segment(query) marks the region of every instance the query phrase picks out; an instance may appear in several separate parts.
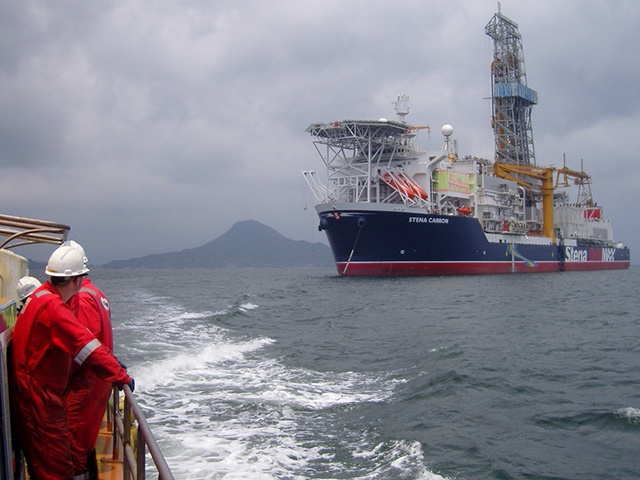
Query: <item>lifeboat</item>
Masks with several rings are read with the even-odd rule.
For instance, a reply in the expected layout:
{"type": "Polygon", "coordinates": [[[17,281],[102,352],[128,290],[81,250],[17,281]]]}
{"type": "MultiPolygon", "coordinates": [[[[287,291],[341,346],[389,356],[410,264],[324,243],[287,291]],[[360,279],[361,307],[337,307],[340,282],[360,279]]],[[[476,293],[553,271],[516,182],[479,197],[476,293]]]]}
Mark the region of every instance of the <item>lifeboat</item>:
{"type": "Polygon", "coordinates": [[[427,198],[427,193],[413,180],[407,177],[403,174],[399,174],[398,177],[408,185],[412,190],[415,194],[415,196],[418,196],[424,200],[428,199],[427,198]]]}
{"type": "Polygon", "coordinates": [[[396,179],[386,172],[382,177],[384,181],[394,189],[400,193],[410,198],[415,198],[416,194],[411,186],[399,178],[396,179]]]}

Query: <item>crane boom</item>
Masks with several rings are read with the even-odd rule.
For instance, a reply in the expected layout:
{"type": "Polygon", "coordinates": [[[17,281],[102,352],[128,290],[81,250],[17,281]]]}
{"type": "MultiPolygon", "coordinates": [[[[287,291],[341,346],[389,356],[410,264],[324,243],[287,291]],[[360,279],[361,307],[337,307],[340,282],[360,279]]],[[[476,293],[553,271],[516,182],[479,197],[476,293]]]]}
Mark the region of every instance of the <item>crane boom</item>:
{"type": "Polygon", "coordinates": [[[558,186],[565,187],[569,186],[569,178],[573,178],[578,186],[578,195],[577,204],[584,207],[590,207],[594,204],[591,192],[591,177],[583,171],[577,171],[569,169],[566,166],[557,170],[557,174],[555,187],[557,188],[558,186]],[[561,183],[561,175],[563,179],[561,183]]]}
{"type": "Polygon", "coordinates": [[[523,175],[540,181],[541,185],[543,220],[542,230],[543,235],[551,239],[555,243],[554,213],[553,196],[554,192],[553,175],[556,167],[541,167],[535,166],[514,164],[501,162],[496,162],[493,164],[494,174],[498,177],[511,180],[528,189],[533,191],[534,185],[519,178],[515,175],[523,175]]]}

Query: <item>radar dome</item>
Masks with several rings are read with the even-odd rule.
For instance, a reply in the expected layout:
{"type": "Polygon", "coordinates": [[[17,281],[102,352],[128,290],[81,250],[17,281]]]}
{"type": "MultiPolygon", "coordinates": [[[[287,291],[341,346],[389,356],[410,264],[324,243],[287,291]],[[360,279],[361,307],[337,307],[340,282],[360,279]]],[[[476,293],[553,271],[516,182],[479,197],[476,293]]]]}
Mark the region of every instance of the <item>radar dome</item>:
{"type": "Polygon", "coordinates": [[[453,131],[453,127],[449,124],[445,124],[441,129],[442,134],[446,137],[450,137],[452,135],[453,131]]]}
{"type": "Polygon", "coordinates": [[[389,121],[385,118],[383,117],[378,120],[380,122],[387,122],[389,121]]]}

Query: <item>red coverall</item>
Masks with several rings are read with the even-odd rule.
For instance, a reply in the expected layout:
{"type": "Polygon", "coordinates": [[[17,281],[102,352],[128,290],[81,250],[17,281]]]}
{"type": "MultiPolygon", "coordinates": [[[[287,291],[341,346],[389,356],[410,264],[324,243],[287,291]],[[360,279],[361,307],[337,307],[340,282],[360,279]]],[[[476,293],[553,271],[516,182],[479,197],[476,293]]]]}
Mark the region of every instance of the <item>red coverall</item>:
{"type": "Polygon", "coordinates": [[[85,365],[103,380],[118,385],[128,383],[132,380],[115,358],[76,318],[50,282],[46,282],[30,296],[16,322],[12,338],[13,381],[12,396],[12,408],[15,416],[17,432],[29,467],[31,480],[68,480],[74,477],[74,468],[71,456],[70,437],[64,394],[69,382],[72,362],[79,366],[85,365]]]}
{"type": "MultiPolygon", "coordinates": [[[[89,470],[88,456],[93,452],[106,406],[112,387],[112,383],[101,379],[87,367],[83,366],[73,372],[65,398],[71,435],[71,452],[76,476],[89,470]]],[[[89,277],[84,277],[81,290],[70,299],[68,303],[78,320],[106,347],[113,351],[113,341],[110,309],[108,299],[91,281],[89,277]]]]}

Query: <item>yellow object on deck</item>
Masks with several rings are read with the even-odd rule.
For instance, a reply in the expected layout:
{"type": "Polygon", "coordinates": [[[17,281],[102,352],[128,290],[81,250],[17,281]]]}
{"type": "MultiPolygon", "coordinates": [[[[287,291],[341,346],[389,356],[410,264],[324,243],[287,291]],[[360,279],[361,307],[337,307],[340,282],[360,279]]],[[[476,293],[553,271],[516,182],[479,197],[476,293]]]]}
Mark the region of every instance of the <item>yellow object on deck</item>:
{"type": "Polygon", "coordinates": [[[556,167],[542,167],[512,164],[501,162],[495,162],[493,165],[495,175],[504,179],[511,180],[524,187],[531,190],[533,189],[533,184],[527,182],[514,175],[517,174],[523,175],[541,181],[541,188],[543,212],[543,235],[551,239],[554,244],[556,240],[554,224],[553,192],[554,194],[553,175],[556,167]]]}

